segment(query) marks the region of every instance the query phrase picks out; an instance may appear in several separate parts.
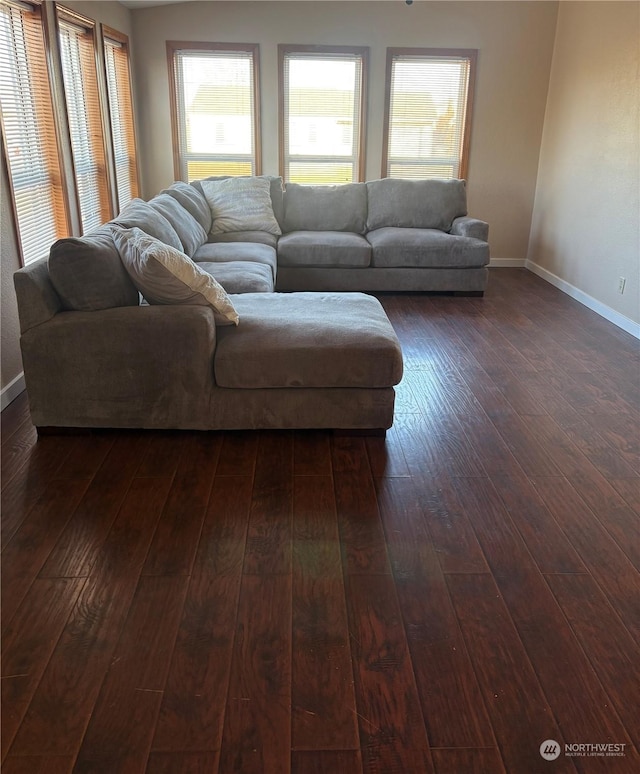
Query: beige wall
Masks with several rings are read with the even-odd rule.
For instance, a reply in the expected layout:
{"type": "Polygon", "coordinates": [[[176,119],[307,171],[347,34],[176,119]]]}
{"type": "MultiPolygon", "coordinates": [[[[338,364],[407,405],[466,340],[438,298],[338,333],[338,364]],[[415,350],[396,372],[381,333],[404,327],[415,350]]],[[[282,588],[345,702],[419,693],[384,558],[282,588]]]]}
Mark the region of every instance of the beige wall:
{"type": "Polygon", "coordinates": [[[562,4],[560,8],[542,146],[529,252],[530,260],[620,314],[640,324],[640,249],[638,224],[640,208],[640,125],[639,98],[640,4],[633,2],[571,2],[562,4]],[[626,277],[625,295],[618,293],[618,277],[626,277]]]}
{"type": "Polygon", "coordinates": [[[526,256],[557,13],[556,2],[416,2],[410,7],[397,0],[387,2],[196,2],[133,11],[139,126],[145,195],[150,197],[174,179],[165,40],[259,43],[261,60],[263,173],[278,174],[277,97],[277,43],[369,45],[371,57],[368,120],[367,179],[380,178],[386,54],[386,46],[478,48],[479,56],[468,181],[470,213],[489,222],[493,258],[524,260],[526,256]]]}
{"type": "Polygon", "coordinates": [[[19,327],[15,294],[13,288],[12,274],[20,266],[11,200],[8,194],[8,181],[4,153],[0,153],[1,159],[0,198],[1,211],[0,238],[1,270],[1,292],[0,296],[1,310],[1,383],[2,389],[23,371],[19,347],[19,327]]]}
{"type": "MultiPolygon", "coordinates": [[[[1,259],[1,350],[0,387],[4,388],[22,373],[22,366],[19,345],[19,327],[12,275],[21,266],[6,171],[3,157],[2,164],[2,173],[0,177],[0,195],[2,220],[1,259]]],[[[132,35],[130,11],[118,2],[88,2],[70,1],[63,4],[97,21],[102,22],[130,36],[132,35]]]]}

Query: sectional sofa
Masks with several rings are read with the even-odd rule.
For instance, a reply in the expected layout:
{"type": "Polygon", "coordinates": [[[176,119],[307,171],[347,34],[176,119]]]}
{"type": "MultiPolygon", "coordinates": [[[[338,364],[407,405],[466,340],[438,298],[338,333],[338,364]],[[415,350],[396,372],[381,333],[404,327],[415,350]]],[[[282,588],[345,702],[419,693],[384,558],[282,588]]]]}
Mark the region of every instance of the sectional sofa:
{"type": "Polygon", "coordinates": [[[323,188],[290,185],[285,192],[279,178],[246,180],[259,188],[262,198],[256,208],[238,181],[211,180],[192,185],[177,182],[148,202],[136,199],[113,221],[85,237],[60,240],[52,246],[49,257],[24,268],[15,274],[25,378],[33,422],[38,428],[83,427],[182,428],[189,429],[332,428],[383,431],[393,422],[394,388],[403,375],[400,344],[378,300],[360,290],[445,290],[481,292],[486,284],[487,224],[467,217],[462,181],[429,181],[429,185],[390,180],[323,188]],[[177,297],[163,297],[164,284],[145,285],[126,247],[133,233],[155,262],[162,252],[223,296],[235,315],[229,319],[194,285],[177,297]],[[241,195],[227,193],[239,185],[241,195]]]}

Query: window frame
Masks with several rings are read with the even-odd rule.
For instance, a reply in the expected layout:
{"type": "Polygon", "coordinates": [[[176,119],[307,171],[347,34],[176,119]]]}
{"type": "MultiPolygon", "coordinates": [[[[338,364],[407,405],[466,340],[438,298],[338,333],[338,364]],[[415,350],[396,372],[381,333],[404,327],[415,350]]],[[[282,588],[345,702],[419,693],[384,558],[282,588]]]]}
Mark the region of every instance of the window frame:
{"type": "Polygon", "coordinates": [[[253,86],[253,136],[254,156],[253,163],[255,176],[262,175],[262,149],[261,126],[260,93],[260,44],[183,41],[167,41],[166,43],[169,85],[174,172],[176,180],[188,181],[187,162],[181,158],[178,94],[178,85],[176,81],[175,58],[177,52],[201,52],[214,51],[246,53],[251,54],[253,86]]]}
{"type": "Polygon", "coordinates": [[[111,164],[113,168],[113,175],[112,198],[114,202],[116,212],[120,212],[123,206],[120,200],[118,178],[118,171],[111,106],[111,97],[109,89],[109,77],[107,61],[107,45],[109,40],[119,43],[124,50],[127,61],[128,81],[124,88],[127,90],[131,110],[129,118],[131,122],[130,131],[130,136],[133,142],[132,162],[129,169],[129,179],[132,198],[137,198],[140,194],[140,172],[136,124],[131,72],[131,53],[129,39],[127,35],[101,22],[101,36],[104,65],[105,85],[105,91],[107,106],[107,114],[109,122],[109,140],[111,155],[111,164]]]}
{"type": "MultiPolygon", "coordinates": [[[[50,187],[51,205],[51,218],[55,224],[56,238],[63,238],[71,232],[71,215],[69,205],[69,192],[65,174],[64,161],[61,145],[60,128],[57,120],[53,120],[52,146],[47,148],[43,161],[52,181],[50,187]]],[[[46,94],[47,105],[38,104],[34,99],[34,111],[36,115],[44,109],[47,113],[51,112],[52,118],[56,117],[55,101],[56,97],[51,69],[52,65],[48,24],[48,6],[41,0],[28,0],[16,4],[19,11],[21,5],[35,14],[35,23],[38,27],[42,37],[42,52],[41,70],[45,74],[47,82],[39,90],[46,94]]],[[[0,110],[0,131],[2,135],[1,150],[6,171],[16,238],[21,266],[26,266],[44,257],[26,256],[23,235],[20,220],[10,154],[8,148],[4,117],[0,110]]],[[[28,60],[30,53],[25,45],[24,55],[28,60]]],[[[7,1],[6,6],[14,5],[7,1]]]]}
{"type": "Polygon", "coordinates": [[[381,178],[389,177],[389,142],[391,95],[391,89],[394,57],[406,55],[425,59],[436,58],[468,59],[469,65],[467,96],[465,108],[465,121],[463,129],[461,147],[459,171],[458,179],[468,179],[471,130],[478,53],[478,49],[430,48],[416,48],[388,47],[386,62],[385,95],[383,130],[382,161],[381,178]]]}
{"type": "Polygon", "coordinates": [[[360,103],[358,117],[359,125],[357,151],[357,157],[354,161],[355,179],[350,182],[363,182],[366,178],[366,122],[368,111],[368,77],[370,48],[366,46],[349,46],[278,44],[278,135],[279,157],[279,172],[285,183],[289,182],[286,176],[287,160],[287,154],[285,146],[285,123],[287,119],[285,112],[285,82],[284,73],[285,59],[288,55],[297,53],[304,54],[344,54],[360,57],[361,63],[360,103]]]}
{"type": "MultiPolygon", "coordinates": [[[[98,48],[97,21],[55,2],[55,24],[58,46],[58,62],[61,77],[62,103],[53,109],[63,109],[68,133],[68,146],[70,150],[69,162],[73,172],[74,194],[79,220],[81,234],[86,233],[81,203],[76,160],[73,148],[69,106],[64,76],[60,38],[60,22],[84,29],[90,34],[91,38],[96,79],[96,94],[101,141],[99,145],[102,155],[105,176],[104,191],[98,194],[100,201],[103,196],[105,202],[101,201],[101,224],[114,217],[113,193],[114,185],[109,158],[110,126],[105,123],[108,112],[104,85],[102,80],[103,72],[98,48]]],[[[100,159],[96,166],[100,170],[100,159]]]]}

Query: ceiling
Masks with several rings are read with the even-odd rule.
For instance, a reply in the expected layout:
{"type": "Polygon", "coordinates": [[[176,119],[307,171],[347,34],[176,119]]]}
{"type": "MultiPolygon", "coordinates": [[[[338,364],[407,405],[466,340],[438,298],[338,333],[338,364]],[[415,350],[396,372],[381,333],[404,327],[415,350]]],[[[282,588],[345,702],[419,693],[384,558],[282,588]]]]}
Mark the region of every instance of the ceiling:
{"type": "Polygon", "coordinates": [[[173,4],[181,2],[186,2],[189,0],[120,0],[121,4],[131,9],[150,7],[161,5],[173,4]]]}
{"type": "MultiPolygon", "coordinates": [[[[179,3],[190,2],[193,0],[118,0],[124,6],[131,9],[136,9],[152,7],[162,5],[176,4],[179,3]]],[[[198,2],[209,2],[220,1],[222,0],[195,0],[198,2]]],[[[302,0],[301,1],[314,2],[317,0],[302,0]]],[[[237,2],[243,0],[233,0],[237,2]]]]}

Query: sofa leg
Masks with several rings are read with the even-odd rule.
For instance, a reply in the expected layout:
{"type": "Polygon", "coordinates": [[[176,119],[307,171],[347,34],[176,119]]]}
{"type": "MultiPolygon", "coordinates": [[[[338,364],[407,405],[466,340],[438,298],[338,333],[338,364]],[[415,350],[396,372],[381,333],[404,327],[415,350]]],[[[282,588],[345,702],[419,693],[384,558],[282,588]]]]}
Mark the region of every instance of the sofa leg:
{"type": "Polygon", "coordinates": [[[453,297],[484,297],[484,291],[453,291],[453,297]]]}
{"type": "Polygon", "coordinates": [[[385,438],[387,431],[385,428],[347,429],[338,428],[333,430],[334,436],[339,437],[378,437],[385,438]]]}

